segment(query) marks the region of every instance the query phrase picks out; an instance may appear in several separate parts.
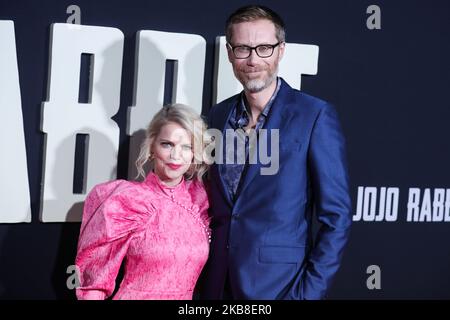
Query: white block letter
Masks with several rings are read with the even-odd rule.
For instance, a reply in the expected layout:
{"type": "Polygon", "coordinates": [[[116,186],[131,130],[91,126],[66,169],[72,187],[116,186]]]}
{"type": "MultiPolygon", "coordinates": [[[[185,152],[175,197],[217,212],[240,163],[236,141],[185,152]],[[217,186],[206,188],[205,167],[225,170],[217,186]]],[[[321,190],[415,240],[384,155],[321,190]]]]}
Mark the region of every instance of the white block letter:
{"type": "Polygon", "coordinates": [[[439,222],[443,221],[444,215],[444,211],[445,191],[447,190],[438,188],[434,190],[433,206],[433,210],[432,221],[435,222],[439,222]]]}
{"type": "Polygon", "coordinates": [[[364,191],[364,196],[363,217],[363,221],[374,221],[376,213],[377,188],[375,187],[366,187],[364,191]]]}
{"type": "Polygon", "coordinates": [[[199,35],[153,31],[139,31],[137,35],[137,61],[135,73],[135,92],[133,104],[129,109],[127,134],[132,136],[130,143],[130,151],[128,176],[133,179],[136,175],[135,161],[139,152],[139,147],[145,136],[145,130],[155,113],[162,108],[164,101],[165,69],[167,60],[175,60],[175,64],[172,99],[174,103],[181,103],[190,106],[200,114],[202,110],[203,83],[206,49],[206,40],[199,35]]]}
{"type": "Polygon", "coordinates": [[[30,222],[31,218],[30,199],[27,164],[20,91],[15,41],[14,24],[12,21],[0,21],[0,39],[1,43],[0,56],[0,111],[2,115],[2,123],[0,127],[0,148],[2,154],[0,157],[0,223],[30,222]]]}
{"type": "Polygon", "coordinates": [[[386,207],[385,220],[391,222],[396,221],[398,216],[399,191],[399,188],[391,187],[387,189],[387,196],[386,207]]]}
{"type": "Polygon", "coordinates": [[[409,191],[407,209],[407,221],[409,222],[414,221],[418,221],[419,217],[419,213],[420,195],[421,192],[419,188],[410,188],[409,191]]]}
{"type": "Polygon", "coordinates": [[[362,217],[362,210],[364,194],[364,187],[360,186],[358,186],[357,199],[357,204],[356,213],[353,215],[352,220],[355,221],[360,221],[362,217]]]}
{"type": "Polygon", "coordinates": [[[430,188],[426,188],[424,192],[423,197],[420,213],[419,220],[420,222],[427,221],[427,222],[432,220],[431,198],[430,188]]]}
{"type": "Polygon", "coordinates": [[[95,184],[116,178],[116,169],[119,138],[119,128],[111,118],[117,113],[120,101],[120,89],[124,36],[120,30],[114,28],[63,24],[53,24],[51,32],[50,68],[48,90],[48,102],[43,103],[42,131],[46,134],[46,143],[44,163],[41,221],[48,222],[79,221],[85,194],[73,194],[74,158],[76,134],[89,134],[89,146],[86,159],[85,192],[89,191],[95,184]],[[89,103],[79,103],[80,62],[82,53],[91,54],[90,85],[89,103]]]}

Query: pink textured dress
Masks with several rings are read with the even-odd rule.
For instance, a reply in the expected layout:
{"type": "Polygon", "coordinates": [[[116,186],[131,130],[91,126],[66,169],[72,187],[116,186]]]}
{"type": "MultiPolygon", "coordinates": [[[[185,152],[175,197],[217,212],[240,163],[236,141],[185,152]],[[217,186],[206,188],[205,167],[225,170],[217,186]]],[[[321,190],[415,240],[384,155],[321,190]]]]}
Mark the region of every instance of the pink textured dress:
{"type": "Polygon", "coordinates": [[[197,181],[184,180],[175,187],[166,187],[153,172],[142,182],[133,182],[118,180],[97,185],[86,198],[78,245],[76,261],[81,286],[76,289],[77,299],[105,299],[113,293],[115,286],[115,280],[123,260],[125,259],[124,277],[113,299],[192,299],[193,290],[209,253],[208,199],[203,185],[197,181]]]}

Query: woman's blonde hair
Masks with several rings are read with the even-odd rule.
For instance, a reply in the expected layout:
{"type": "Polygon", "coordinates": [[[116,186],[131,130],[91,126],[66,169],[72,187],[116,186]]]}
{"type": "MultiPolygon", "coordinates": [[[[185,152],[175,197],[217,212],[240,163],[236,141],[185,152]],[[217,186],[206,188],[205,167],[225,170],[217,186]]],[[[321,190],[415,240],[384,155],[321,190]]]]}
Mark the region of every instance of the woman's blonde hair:
{"type": "Polygon", "coordinates": [[[149,125],[146,131],[146,136],[141,146],[139,155],[136,161],[136,166],[138,174],[136,178],[142,177],[145,178],[146,174],[144,167],[148,161],[151,171],[153,168],[153,162],[150,158],[151,152],[151,148],[155,139],[163,126],[171,122],[179,125],[183,128],[192,136],[193,144],[193,162],[187,171],[184,175],[185,179],[190,180],[195,178],[201,181],[208,169],[208,165],[204,160],[203,155],[205,146],[210,142],[206,132],[207,126],[199,114],[188,106],[181,104],[165,105],[161,110],[156,113],[149,125]]]}

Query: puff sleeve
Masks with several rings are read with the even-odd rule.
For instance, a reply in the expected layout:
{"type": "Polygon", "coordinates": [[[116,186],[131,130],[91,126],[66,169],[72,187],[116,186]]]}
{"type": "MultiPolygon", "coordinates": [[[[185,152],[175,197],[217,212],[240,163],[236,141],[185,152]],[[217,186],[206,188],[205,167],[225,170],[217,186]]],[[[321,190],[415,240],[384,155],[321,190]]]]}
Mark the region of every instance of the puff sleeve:
{"type": "Polygon", "coordinates": [[[134,234],[143,226],[148,219],[152,210],[151,205],[140,200],[136,190],[129,186],[129,182],[122,180],[97,185],[88,195],[85,201],[83,216],[80,232],[75,263],[77,268],[80,286],[76,290],[77,299],[106,299],[114,292],[116,277],[134,234]]]}

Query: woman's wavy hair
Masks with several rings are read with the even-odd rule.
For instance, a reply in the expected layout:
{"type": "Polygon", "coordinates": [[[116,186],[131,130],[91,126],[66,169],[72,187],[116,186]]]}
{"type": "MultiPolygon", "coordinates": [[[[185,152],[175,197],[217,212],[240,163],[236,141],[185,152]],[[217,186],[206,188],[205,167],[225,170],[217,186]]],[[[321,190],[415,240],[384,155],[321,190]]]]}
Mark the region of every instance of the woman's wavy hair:
{"type": "Polygon", "coordinates": [[[195,178],[202,182],[203,177],[207,171],[209,166],[205,161],[204,156],[204,148],[209,144],[211,139],[207,133],[207,126],[199,114],[188,106],[181,104],[165,105],[161,110],[156,113],[149,125],[146,131],[146,135],[145,139],[141,145],[140,152],[135,164],[138,172],[136,179],[140,177],[146,178],[146,173],[143,167],[147,164],[152,171],[154,166],[153,161],[150,157],[151,153],[151,148],[155,139],[163,126],[169,123],[176,123],[186,130],[192,136],[193,144],[193,162],[187,171],[184,175],[184,179],[191,180],[195,178]]]}

